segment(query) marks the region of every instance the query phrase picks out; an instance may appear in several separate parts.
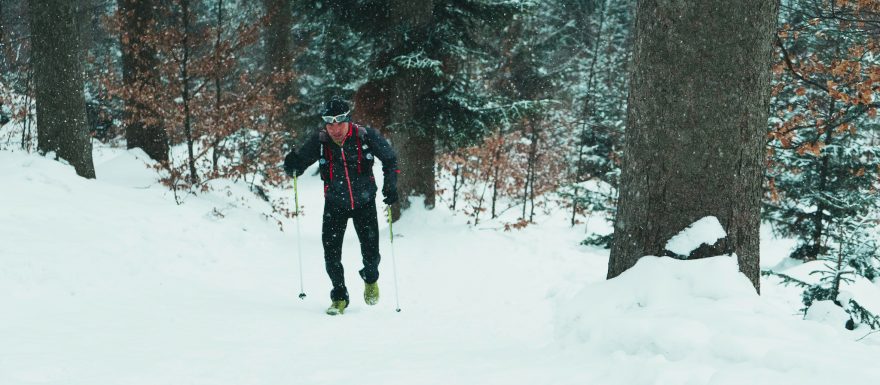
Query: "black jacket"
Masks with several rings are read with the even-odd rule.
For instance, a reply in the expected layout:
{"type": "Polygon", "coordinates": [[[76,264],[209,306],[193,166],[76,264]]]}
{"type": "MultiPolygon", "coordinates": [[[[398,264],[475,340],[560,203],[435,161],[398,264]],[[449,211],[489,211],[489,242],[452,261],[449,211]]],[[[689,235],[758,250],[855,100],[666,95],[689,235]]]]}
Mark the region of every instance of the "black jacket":
{"type": "Polygon", "coordinates": [[[398,168],[396,155],[387,140],[375,129],[349,123],[349,131],[341,146],[334,142],[324,128],[317,130],[307,138],[299,151],[291,151],[284,159],[284,169],[289,174],[301,175],[307,167],[318,161],[320,173],[324,184],[324,191],[326,202],[333,205],[353,209],[362,207],[375,201],[377,188],[372,170],[375,157],[381,159],[384,178],[384,186],[396,189],[398,168]]]}

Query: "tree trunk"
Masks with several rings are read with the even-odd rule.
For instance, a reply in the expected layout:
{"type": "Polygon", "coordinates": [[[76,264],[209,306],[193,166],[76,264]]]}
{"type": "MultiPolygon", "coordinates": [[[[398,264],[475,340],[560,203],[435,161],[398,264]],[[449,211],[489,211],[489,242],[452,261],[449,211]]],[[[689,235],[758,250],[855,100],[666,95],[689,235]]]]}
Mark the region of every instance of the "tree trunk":
{"type": "Polygon", "coordinates": [[[587,130],[591,128],[588,123],[593,118],[592,97],[592,87],[594,80],[596,69],[595,69],[600,53],[599,49],[604,35],[604,27],[608,0],[606,0],[601,3],[599,11],[600,15],[598,28],[595,33],[594,42],[588,75],[585,95],[587,95],[583,106],[581,127],[577,142],[578,153],[575,174],[573,179],[574,187],[572,202],[571,226],[574,227],[576,223],[576,218],[579,208],[579,185],[582,181],[582,169],[584,154],[585,141],[587,137],[587,130]]]}
{"type": "MultiPolygon", "coordinates": [[[[273,82],[273,90],[278,101],[284,105],[282,120],[289,130],[293,129],[295,117],[291,109],[291,103],[288,103],[288,98],[293,95],[289,74],[292,69],[293,56],[292,52],[291,31],[293,20],[292,1],[284,0],[263,0],[264,7],[268,17],[268,24],[265,32],[266,46],[266,58],[270,75],[282,75],[283,82],[273,82]]],[[[298,133],[305,136],[305,130],[298,133]]],[[[308,129],[304,127],[300,130],[308,129]]]]}
{"type": "MultiPolygon", "coordinates": [[[[813,261],[818,259],[820,255],[825,253],[823,242],[823,236],[825,236],[825,223],[826,201],[820,198],[817,203],[815,213],[812,217],[814,224],[814,229],[812,237],[812,246],[804,257],[804,261],[813,261]]],[[[827,191],[827,184],[830,180],[830,160],[828,152],[823,152],[820,159],[819,182],[818,191],[822,192],[827,191]]],[[[835,127],[826,126],[824,130],[824,134],[820,133],[816,138],[815,146],[818,142],[830,143],[835,127]]],[[[835,103],[834,98],[829,97],[829,106],[825,122],[832,121],[835,110],[835,103]]]]}
{"type": "MultiPolygon", "coordinates": [[[[423,195],[426,207],[433,208],[435,204],[435,173],[434,168],[436,151],[434,126],[418,127],[413,124],[421,114],[428,113],[430,101],[426,99],[432,86],[413,70],[407,70],[396,76],[392,81],[389,114],[389,120],[393,126],[390,134],[393,145],[398,155],[400,173],[398,185],[402,208],[408,207],[408,198],[414,195],[423,195]]],[[[433,1],[414,2],[407,0],[392,0],[390,6],[390,14],[393,25],[404,26],[407,34],[393,33],[393,52],[411,52],[426,40],[433,20],[433,1]]]]}
{"type": "Polygon", "coordinates": [[[216,126],[214,130],[216,136],[212,142],[212,171],[216,174],[218,170],[218,164],[220,152],[218,147],[220,146],[223,136],[219,127],[223,112],[221,108],[222,104],[222,92],[220,71],[222,59],[220,54],[222,33],[223,29],[223,0],[218,0],[216,9],[217,15],[216,36],[214,50],[215,60],[215,64],[218,68],[217,75],[214,80],[215,90],[215,111],[216,116],[215,121],[216,126]]]}
{"type": "Polygon", "coordinates": [[[61,0],[29,1],[32,36],[37,117],[38,148],[43,154],[55,150],[58,156],[73,165],[78,175],[88,178],[95,178],[95,171],[92,157],[92,148],[86,123],[83,66],[77,29],[77,17],[75,4],[61,0]]]}
{"type": "Polygon", "coordinates": [[[505,149],[505,137],[500,127],[499,127],[496,134],[499,139],[498,143],[493,155],[493,162],[492,169],[493,191],[491,209],[491,219],[495,219],[497,217],[496,206],[498,199],[498,191],[500,182],[499,178],[501,169],[500,162],[501,156],[505,149]]]}
{"type": "Polygon", "coordinates": [[[181,75],[182,85],[181,95],[184,113],[184,132],[187,144],[189,172],[190,172],[189,181],[194,186],[198,181],[198,177],[197,170],[195,166],[194,148],[194,137],[192,131],[192,119],[190,107],[191,92],[190,87],[189,69],[190,49],[189,45],[190,23],[190,15],[189,0],[184,0],[181,2],[182,8],[183,38],[182,43],[181,75]]]}
{"type": "Polygon", "coordinates": [[[291,49],[291,42],[292,10],[291,6],[292,2],[284,0],[263,0],[264,7],[268,17],[268,23],[266,31],[266,58],[270,71],[276,72],[281,71],[289,71],[291,67],[292,54],[291,49]]]}
{"type": "Polygon", "coordinates": [[[5,32],[4,9],[3,0],[0,0],[0,71],[7,72],[8,68],[6,64],[6,53],[5,36],[5,32]]]}
{"type": "Polygon", "coordinates": [[[160,162],[168,160],[169,145],[167,132],[160,123],[160,117],[139,99],[140,90],[158,86],[158,62],[155,49],[149,42],[143,39],[144,35],[157,33],[155,22],[155,0],[117,0],[119,11],[122,18],[123,28],[120,38],[122,54],[123,81],[127,89],[135,95],[125,100],[124,112],[125,132],[128,149],[140,148],[151,158],[160,162]]]}
{"type": "Polygon", "coordinates": [[[30,107],[32,99],[31,95],[32,95],[34,72],[33,67],[27,69],[25,84],[24,103],[25,108],[24,121],[23,123],[24,127],[22,135],[21,148],[29,154],[32,150],[32,127],[33,115],[30,107]]]}
{"type": "MultiPolygon", "coordinates": [[[[454,178],[453,184],[452,195],[452,199],[451,210],[454,212],[456,209],[457,201],[457,197],[460,186],[459,185],[459,180],[462,175],[464,170],[461,164],[456,164],[454,169],[452,173],[454,178]]],[[[462,177],[462,185],[464,181],[462,177]]]]}
{"type": "Polygon", "coordinates": [[[711,252],[736,252],[740,269],[759,291],[759,233],[764,151],[770,93],[771,38],[775,29],[777,6],[776,1],[756,0],[729,1],[723,0],[694,1],[646,0],[638,3],[636,30],[619,205],[608,271],[608,278],[615,277],[634,265],[644,255],[663,255],[666,242],[693,222],[706,216],[717,216],[728,235],[711,252]]]}
{"type": "MultiPolygon", "coordinates": [[[[397,190],[400,194],[401,205],[404,209],[409,207],[408,198],[417,195],[424,196],[425,207],[434,208],[434,163],[436,152],[436,148],[434,144],[434,131],[433,127],[426,128],[424,133],[415,128],[407,127],[393,130],[390,135],[392,144],[397,154],[398,167],[402,170],[398,176],[397,190]]],[[[410,103],[405,102],[403,98],[394,98],[398,101],[391,108],[393,117],[398,118],[404,117],[411,108],[410,103]]]]}
{"type": "Polygon", "coordinates": [[[96,4],[93,2],[96,0],[79,0],[75,2],[74,8],[76,13],[77,22],[76,25],[77,33],[80,43],[79,48],[84,55],[90,52],[91,49],[94,48],[95,36],[92,26],[92,18],[95,13],[96,4]]]}
{"type": "Polygon", "coordinates": [[[529,120],[527,126],[531,134],[531,140],[530,149],[528,155],[528,170],[526,184],[526,189],[524,197],[523,210],[523,220],[526,220],[526,207],[528,201],[532,204],[529,211],[528,222],[533,224],[534,210],[535,184],[537,180],[537,170],[539,158],[538,149],[540,135],[538,123],[535,123],[529,120]]]}

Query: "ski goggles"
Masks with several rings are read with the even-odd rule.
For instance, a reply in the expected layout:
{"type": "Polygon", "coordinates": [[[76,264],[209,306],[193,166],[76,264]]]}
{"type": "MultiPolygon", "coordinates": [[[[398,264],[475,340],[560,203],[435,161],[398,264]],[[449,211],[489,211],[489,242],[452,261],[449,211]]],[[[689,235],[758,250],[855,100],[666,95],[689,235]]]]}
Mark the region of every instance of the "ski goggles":
{"type": "Polygon", "coordinates": [[[337,123],[348,122],[349,120],[349,115],[350,111],[345,112],[345,113],[333,116],[321,116],[322,120],[327,123],[337,123]]]}

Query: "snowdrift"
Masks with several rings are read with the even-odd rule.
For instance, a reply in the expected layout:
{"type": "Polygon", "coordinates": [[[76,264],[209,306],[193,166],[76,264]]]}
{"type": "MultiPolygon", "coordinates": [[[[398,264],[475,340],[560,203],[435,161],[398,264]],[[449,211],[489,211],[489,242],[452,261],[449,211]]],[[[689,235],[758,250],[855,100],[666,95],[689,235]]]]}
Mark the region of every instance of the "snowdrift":
{"type": "Polygon", "coordinates": [[[747,278],[738,271],[736,257],[723,256],[689,261],[649,256],[640,259],[636,265],[616,278],[587,286],[560,306],[557,321],[557,336],[567,348],[597,359],[606,360],[613,365],[596,383],[615,384],[643,383],[694,384],[875,384],[878,380],[875,362],[880,356],[880,349],[852,341],[852,334],[825,324],[799,320],[757,295],[747,278]]]}

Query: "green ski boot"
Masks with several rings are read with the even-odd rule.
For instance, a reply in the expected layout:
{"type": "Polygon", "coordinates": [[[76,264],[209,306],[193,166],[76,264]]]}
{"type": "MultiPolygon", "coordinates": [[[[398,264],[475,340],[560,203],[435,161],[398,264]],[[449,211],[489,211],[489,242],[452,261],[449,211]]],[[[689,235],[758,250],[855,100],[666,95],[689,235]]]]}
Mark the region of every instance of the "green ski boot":
{"type": "Polygon", "coordinates": [[[348,305],[348,300],[334,300],[331,305],[326,311],[326,314],[333,316],[343,314],[345,309],[348,305]]]}
{"type": "Polygon", "coordinates": [[[365,283],[364,298],[367,305],[376,305],[379,300],[379,288],[377,283],[368,284],[370,283],[365,283]]]}

